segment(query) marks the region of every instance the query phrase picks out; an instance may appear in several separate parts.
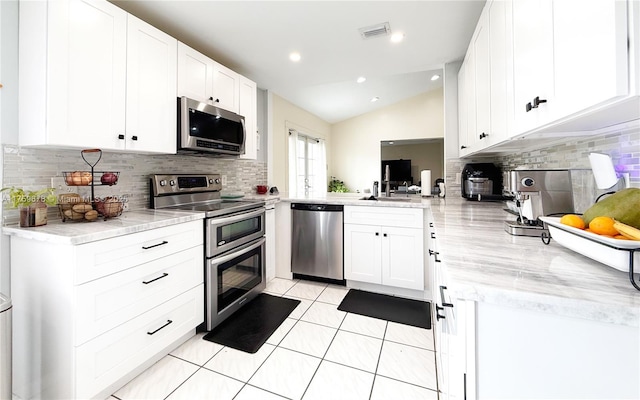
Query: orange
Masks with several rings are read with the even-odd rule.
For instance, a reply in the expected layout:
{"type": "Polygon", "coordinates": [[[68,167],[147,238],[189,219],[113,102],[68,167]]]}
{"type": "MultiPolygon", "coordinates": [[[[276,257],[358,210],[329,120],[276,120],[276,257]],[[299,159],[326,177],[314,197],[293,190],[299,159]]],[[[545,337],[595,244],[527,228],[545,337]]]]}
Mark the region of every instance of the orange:
{"type": "Polygon", "coordinates": [[[560,223],[580,229],[584,229],[585,227],[585,223],[581,217],[577,215],[571,214],[567,214],[560,218],[560,223]]]}
{"type": "Polygon", "coordinates": [[[602,235],[612,236],[612,237],[618,234],[618,232],[613,226],[615,222],[613,218],[605,216],[595,217],[589,224],[589,227],[592,232],[602,235]]]}

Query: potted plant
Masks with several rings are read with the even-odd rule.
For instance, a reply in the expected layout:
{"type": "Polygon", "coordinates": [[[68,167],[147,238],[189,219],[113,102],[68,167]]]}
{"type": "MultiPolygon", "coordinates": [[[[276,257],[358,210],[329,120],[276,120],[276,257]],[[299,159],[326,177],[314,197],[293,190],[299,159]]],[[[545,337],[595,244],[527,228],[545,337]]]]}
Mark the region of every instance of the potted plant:
{"type": "Polygon", "coordinates": [[[332,177],[332,179],[329,183],[328,191],[331,192],[344,193],[349,192],[349,190],[346,186],[343,181],[339,180],[335,177],[332,177]]]}
{"type": "Polygon", "coordinates": [[[26,191],[21,188],[9,187],[11,188],[3,188],[2,191],[8,191],[8,196],[7,200],[11,208],[18,208],[20,217],[20,227],[26,227],[39,226],[47,224],[47,206],[57,204],[57,199],[54,188],[46,188],[35,191],[26,191]]]}

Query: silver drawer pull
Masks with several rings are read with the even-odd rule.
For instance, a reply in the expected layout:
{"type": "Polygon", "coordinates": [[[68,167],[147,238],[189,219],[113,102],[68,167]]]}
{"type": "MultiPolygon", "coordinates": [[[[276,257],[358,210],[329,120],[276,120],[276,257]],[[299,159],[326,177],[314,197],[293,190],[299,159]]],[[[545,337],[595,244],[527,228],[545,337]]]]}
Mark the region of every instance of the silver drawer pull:
{"type": "Polygon", "coordinates": [[[142,249],[149,249],[163,245],[168,244],[168,241],[161,241],[163,242],[154,245],[148,246],[142,246],[142,249]]]}
{"type": "Polygon", "coordinates": [[[148,335],[152,335],[156,333],[172,323],[174,321],[170,320],[166,320],[168,321],[163,325],[157,329],[151,332],[147,332],[148,335]]]}
{"type": "Polygon", "coordinates": [[[169,275],[169,274],[165,272],[160,276],[154,279],[148,281],[144,281],[141,283],[145,284],[149,284],[153,282],[163,278],[169,275]]]}

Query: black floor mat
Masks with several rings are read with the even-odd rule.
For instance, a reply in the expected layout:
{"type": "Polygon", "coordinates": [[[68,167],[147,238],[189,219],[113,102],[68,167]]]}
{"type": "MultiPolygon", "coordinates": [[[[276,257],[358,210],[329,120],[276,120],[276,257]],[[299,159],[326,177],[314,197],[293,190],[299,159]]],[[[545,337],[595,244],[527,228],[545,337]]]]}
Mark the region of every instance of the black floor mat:
{"type": "Polygon", "coordinates": [[[277,297],[262,293],[247,304],[203,337],[206,340],[231,347],[238,350],[250,353],[256,353],[266,341],[297,306],[300,302],[299,300],[277,297]]]}
{"type": "Polygon", "coordinates": [[[408,299],[386,295],[351,289],[338,307],[339,310],[408,325],[429,329],[431,328],[431,320],[430,303],[428,302],[408,299]]]}

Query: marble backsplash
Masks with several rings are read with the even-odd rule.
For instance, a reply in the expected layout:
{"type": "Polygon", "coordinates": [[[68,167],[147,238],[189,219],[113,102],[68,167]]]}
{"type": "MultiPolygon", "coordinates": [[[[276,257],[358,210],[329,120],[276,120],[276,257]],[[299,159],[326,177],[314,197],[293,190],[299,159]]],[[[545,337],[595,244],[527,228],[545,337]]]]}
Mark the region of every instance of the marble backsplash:
{"type": "MultiPolygon", "coordinates": [[[[126,209],[148,208],[149,204],[149,176],[153,174],[174,173],[218,173],[226,176],[227,184],[223,186],[223,192],[250,194],[255,192],[255,186],[267,182],[267,164],[259,161],[216,157],[209,155],[153,155],[105,152],[94,170],[101,171],[120,171],[120,176],[116,186],[95,186],[95,196],[117,196],[127,199],[126,209]]],[[[25,148],[12,145],[3,145],[3,187],[16,186],[30,191],[52,186],[51,177],[62,177],[62,171],[89,170],[88,165],[82,160],[80,150],[60,150],[25,148]]],[[[4,223],[11,223],[17,219],[17,210],[7,209],[7,205],[3,202],[5,208],[3,213],[4,223]]],[[[49,207],[49,218],[59,218],[56,207],[49,207]]],[[[79,193],[84,196],[90,196],[89,187],[73,187],[79,189],[79,193]]],[[[56,187],[58,193],[62,193],[70,187],[56,187]]]]}
{"type": "Polygon", "coordinates": [[[585,210],[595,199],[602,192],[595,187],[595,183],[588,158],[589,152],[597,152],[607,154],[611,156],[615,165],[630,175],[630,184],[634,187],[640,187],[640,128],[633,128],[613,133],[591,136],[573,140],[552,147],[488,158],[476,157],[468,159],[447,159],[446,174],[447,195],[460,196],[461,190],[461,185],[456,183],[456,173],[460,173],[466,163],[475,162],[492,162],[500,167],[504,171],[516,169],[572,169],[572,181],[577,213],[585,210]]]}

